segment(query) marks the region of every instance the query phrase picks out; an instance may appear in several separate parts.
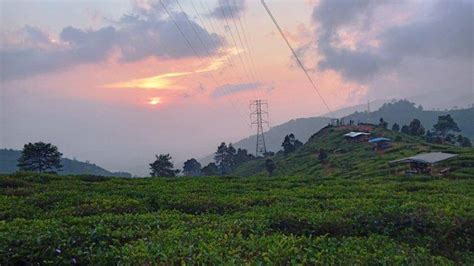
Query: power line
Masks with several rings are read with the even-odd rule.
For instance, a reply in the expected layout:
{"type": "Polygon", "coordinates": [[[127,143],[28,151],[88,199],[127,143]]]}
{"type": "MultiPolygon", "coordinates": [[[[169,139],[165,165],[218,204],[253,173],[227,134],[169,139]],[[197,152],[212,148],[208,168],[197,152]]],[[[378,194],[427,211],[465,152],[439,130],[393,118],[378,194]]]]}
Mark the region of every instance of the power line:
{"type": "Polygon", "coordinates": [[[300,60],[298,56],[286,37],[270,10],[266,4],[264,0],[260,0],[265,9],[283,38],[296,59],[299,65],[302,69],[306,75],[311,84],[316,91],[329,112],[332,112],[328,105],[319,91],[316,86],[310,75],[308,73],[306,69],[300,60]]]}
{"type": "MultiPolygon", "coordinates": [[[[229,1],[230,0],[227,0],[227,3],[231,16],[233,12],[236,12],[234,16],[231,17],[231,19],[234,25],[235,30],[237,33],[238,38],[240,45],[242,48],[243,51],[244,49],[244,47],[240,33],[238,29],[237,24],[234,17],[237,16],[238,16],[237,11],[233,11],[232,7],[229,1]]],[[[252,71],[250,69],[249,71],[250,75],[254,80],[256,83],[255,77],[252,71]]],[[[245,57],[248,63],[250,61],[247,53],[245,53],[245,57]]]]}
{"type": "MultiPolygon", "coordinates": [[[[191,49],[195,55],[195,56],[199,58],[203,55],[199,55],[192,45],[188,38],[186,36],[184,32],[166,7],[162,0],[160,0],[160,3],[163,8],[173,22],[176,27],[182,36],[185,40],[187,44],[191,49]]],[[[223,86],[217,81],[212,73],[209,73],[212,79],[218,88],[223,86]]],[[[235,107],[234,103],[232,101],[231,103],[235,109],[236,108],[239,114],[245,120],[244,116],[241,111],[241,110],[235,107]]],[[[190,24],[192,28],[193,26],[187,17],[186,13],[185,15],[185,16],[189,24],[190,24]]],[[[195,32],[197,36],[199,36],[196,31],[195,32]]],[[[184,11],[183,11],[182,9],[183,13],[185,13],[184,11]]]]}
{"type": "MultiPolygon", "coordinates": [[[[220,8],[225,20],[227,26],[235,47],[238,48],[238,46],[234,36],[228,22],[228,19],[224,9],[222,5],[219,5],[220,8]]],[[[243,70],[243,74],[244,72],[247,77],[250,83],[251,79],[250,76],[248,74],[240,52],[238,54],[243,70]]]]}
{"type": "MultiPolygon", "coordinates": [[[[257,72],[250,47],[249,42],[247,38],[247,34],[246,33],[245,28],[242,23],[240,16],[237,16],[240,26],[241,27],[245,42],[248,52],[249,56],[254,72],[254,76],[256,77],[257,81],[260,81],[259,76],[258,78],[257,72]]],[[[236,5],[236,1],[234,0],[233,1],[235,8],[237,8],[236,5]]]]}
{"type": "MultiPolygon", "coordinates": [[[[176,0],[176,4],[177,3],[179,8],[185,15],[185,17],[188,23],[193,29],[194,32],[198,38],[201,44],[205,49],[208,56],[211,57],[211,54],[201,38],[200,37],[198,32],[195,27],[189,19],[186,12],[184,10],[179,1],[180,0],[176,0]]],[[[191,0],[192,7],[194,10],[199,21],[204,25],[204,24],[193,2],[191,0]]],[[[224,95],[228,95],[229,93],[229,89],[224,88],[224,95]]],[[[242,108],[236,108],[241,116],[244,117],[244,115],[242,115],[242,108]]],[[[236,106],[232,99],[228,99],[234,107],[236,106]]],[[[234,71],[236,75],[236,82],[238,77],[238,76],[236,72],[234,71]]],[[[221,87],[225,87],[223,86],[221,85],[221,87]]]]}

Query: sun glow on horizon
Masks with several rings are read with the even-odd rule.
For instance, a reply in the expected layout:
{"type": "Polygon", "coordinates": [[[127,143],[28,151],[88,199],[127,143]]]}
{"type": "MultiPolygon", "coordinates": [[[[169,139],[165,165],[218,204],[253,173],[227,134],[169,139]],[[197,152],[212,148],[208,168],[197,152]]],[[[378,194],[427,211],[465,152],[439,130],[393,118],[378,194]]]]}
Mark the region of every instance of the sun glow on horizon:
{"type": "Polygon", "coordinates": [[[157,105],[162,103],[162,101],[160,97],[152,97],[148,102],[149,105],[157,105]]]}

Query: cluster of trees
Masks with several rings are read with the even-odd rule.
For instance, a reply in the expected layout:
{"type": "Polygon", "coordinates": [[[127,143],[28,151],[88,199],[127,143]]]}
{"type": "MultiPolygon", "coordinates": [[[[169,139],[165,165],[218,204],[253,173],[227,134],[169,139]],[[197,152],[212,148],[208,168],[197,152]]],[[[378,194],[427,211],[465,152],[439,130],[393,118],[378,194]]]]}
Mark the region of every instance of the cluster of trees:
{"type": "MultiPolygon", "coordinates": [[[[432,131],[426,130],[419,119],[414,119],[407,125],[403,125],[400,129],[400,125],[395,122],[392,126],[392,130],[394,131],[403,133],[409,135],[421,137],[425,137],[428,142],[435,143],[444,143],[457,144],[463,147],[473,147],[470,139],[459,134],[457,137],[452,133],[457,132],[461,132],[457,124],[451,116],[448,113],[447,115],[438,116],[438,121],[433,127],[432,131]]],[[[380,121],[379,126],[387,128],[387,123],[381,117],[380,121]]]]}
{"type": "Polygon", "coordinates": [[[303,144],[303,143],[297,139],[296,139],[294,134],[292,133],[290,134],[285,136],[284,139],[284,140],[281,146],[283,147],[283,153],[286,155],[295,151],[304,145],[303,144]]]}

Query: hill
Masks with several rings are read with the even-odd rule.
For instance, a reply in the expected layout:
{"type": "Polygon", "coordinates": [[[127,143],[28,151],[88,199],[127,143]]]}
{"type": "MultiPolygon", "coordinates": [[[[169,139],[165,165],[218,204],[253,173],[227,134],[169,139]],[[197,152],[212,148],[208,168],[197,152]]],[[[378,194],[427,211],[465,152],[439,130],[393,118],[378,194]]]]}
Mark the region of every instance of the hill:
{"type": "MultiPolygon", "coordinates": [[[[66,158],[62,158],[61,162],[63,166],[63,170],[59,173],[62,175],[77,175],[86,174],[102,176],[130,177],[132,177],[131,174],[123,172],[111,172],[99,166],[87,162],[83,162],[66,158]]],[[[17,161],[21,154],[21,151],[9,149],[0,149],[0,173],[8,174],[9,173],[13,173],[18,170],[17,165],[17,161]]]]}
{"type": "MultiPolygon", "coordinates": [[[[281,149],[281,143],[286,134],[293,133],[300,140],[304,142],[315,132],[327,125],[332,119],[325,117],[313,117],[311,118],[304,118],[294,119],[280,125],[273,127],[265,133],[265,138],[267,150],[276,152],[281,149]]],[[[246,149],[251,153],[255,153],[256,134],[233,143],[234,147],[246,149]]],[[[214,155],[212,154],[198,160],[204,165],[213,161],[214,155]]]]}
{"type": "MultiPolygon", "coordinates": [[[[389,167],[388,162],[393,160],[415,155],[422,152],[439,151],[460,154],[457,158],[449,162],[452,167],[451,176],[457,178],[474,177],[474,148],[464,148],[448,145],[430,144],[419,138],[369,125],[360,126],[341,126],[337,127],[327,126],[315,134],[297,151],[286,155],[281,152],[271,158],[277,165],[274,175],[301,175],[338,177],[342,178],[383,176],[389,174],[394,174],[395,169],[389,167]],[[372,136],[386,137],[393,140],[392,147],[382,152],[375,152],[369,142],[355,143],[346,140],[343,135],[352,131],[358,131],[371,132],[372,136]],[[328,154],[328,163],[322,164],[318,159],[319,149],[324,149],[328,154]]],[[[266,175],[263,157],[240,165],[232,174],[242,176],[266,175]]]]}
{"type": "Polygon", "coordinates": [[[406,124],[407,125],[415,118],[419,119],[427,130],[431,130],[433,125],[437,122],[438,117],[442,115],[450,114],[457,123],[462,132],[461,133],[467,137],[474,139],[474,107],[464,109],[440,111],[425,110],[421,107],[416,107],[415,104],[405,100],[401,100],[399,101],[385,104],[376,111],[368,113],[366,112],[357,112],[345,117],[346,121],[350,120],[359,121],[363,123],[372,123],[377,124],[382,117],[388,122],[390,127],[393,123],[397,123],[401,126],[406,124]]]}
{"type": "MultiPolygon", "coordinates": [[[[419,119],[426,129],[430,130],[437,121],[438,116],[447,114],[451,114],[453,118],[458,124],[462,134],[474,140],[474,107],[464,109],[440,111],[424,110],[414,103],[404,100],[395,101],[388,103],[379,100],[371,103],[372,106],[381,106],[377,111],[369,112],[357,110],[365,110],[366,105],[359,105],[341,109],[327,115],[327,117],[315,117],[294,119],[274,127],[265,132],[265,138],[268,150],[276,152],[280,150],[283,139],[287,134],[294,133],[297,139],[303,142],[307,141],[311,135],[328,125],[331,119],[328,117],[344,117],[345,121],[353,120],[365,123],[378,123],[381,117],[391,125],[396,122],[401,126],[409,123],[415,118],[419,119]],[[346,114],[355,110],[352,114],[346,114]]],[[[256,135],[253,135],[232,144],[237,148],[244,148],[253,153],[255,149],[256,135]]],[[[213,161],[213,155],[209,155],[199,160],[204,165],[213,161]]]]}

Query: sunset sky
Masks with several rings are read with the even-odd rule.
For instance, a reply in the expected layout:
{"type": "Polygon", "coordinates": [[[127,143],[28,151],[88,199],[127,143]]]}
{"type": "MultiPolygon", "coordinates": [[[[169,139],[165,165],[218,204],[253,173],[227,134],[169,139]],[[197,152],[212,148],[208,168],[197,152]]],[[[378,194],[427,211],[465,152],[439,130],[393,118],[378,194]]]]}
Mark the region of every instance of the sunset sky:
{"type": "MultiPolygon", "coordinates": [[[[329,112],[296,63],[289,50],[259,1],[219,0],[169,0],[78,1],[74,0],[26,1],[0,0],[0,37],[0,147],[19,149],[27,142],[44,141],[52,142],[68,157],[91,161],[111,170],[144,174],[155,153],[171,153],[175,162],[212,153],[220,141],[232,142],[252,134],[256,129],[250,127],[248,102],[257,99],[265,99],[269,101],[270,125],[276,125],[294,118],[322,115],[329,112]]],[[[461,106],[474,103],[473,67],[473,1],[454,0],[450,1],[308,0],[267,0],[267,4],[315,81],[318,89],[332,110],[363,103],[369,100],[418,97],[425,100],[422,104],[429,108],[438,107],[444,100],[461,106]]]]}

